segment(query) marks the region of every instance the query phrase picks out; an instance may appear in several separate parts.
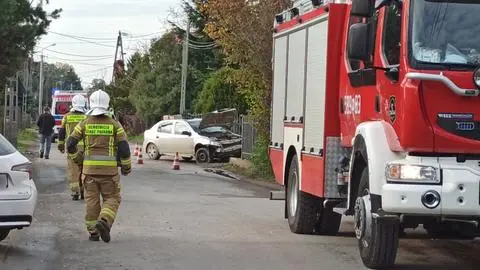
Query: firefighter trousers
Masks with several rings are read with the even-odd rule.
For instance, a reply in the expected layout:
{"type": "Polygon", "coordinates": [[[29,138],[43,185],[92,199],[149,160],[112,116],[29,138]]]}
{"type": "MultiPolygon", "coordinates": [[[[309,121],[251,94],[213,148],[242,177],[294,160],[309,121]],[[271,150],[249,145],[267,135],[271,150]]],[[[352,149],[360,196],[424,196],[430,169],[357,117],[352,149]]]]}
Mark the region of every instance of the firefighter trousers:
{"type": "Polygon", "coordinates": [[[85,220],[87,229],[89,233],[97,233],[95,226],[97,221],[102,219],[106,221],[109,227],[111,228],[115,220],[117,212],[121,202],[120,185],[120,177],[118,173],[117,175],[82,175],[85,195],[86,211],[85,220]],[[101,204],[101,197],[103,202],[101,204]]]}
{"type": "Polygon", "coordinates": [[[67,157],[67,176],[69,184],[69,187],[72,193],[79,193],[82,188],[83,189],[81,176],[82,168],[71,159],[67,157]]]}

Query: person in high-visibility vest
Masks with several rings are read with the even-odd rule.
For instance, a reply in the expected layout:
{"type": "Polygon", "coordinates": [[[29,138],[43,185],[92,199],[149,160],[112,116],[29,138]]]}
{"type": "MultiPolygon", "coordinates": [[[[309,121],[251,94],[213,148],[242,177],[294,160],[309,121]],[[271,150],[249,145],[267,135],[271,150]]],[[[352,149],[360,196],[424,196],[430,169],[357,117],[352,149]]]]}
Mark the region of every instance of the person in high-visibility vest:
{"type": "Polygon", "coordinates": [[[73,160],[78,163],[83,165],[82,174],[82,178],[85,190],[85,198],[86,208],[85,221],[87,229],[90,235],[89,239],[93,241],[99,241],[99,237],[105,242],[110,242],[110,231],[115,220],[121,200],[120,189],[120,177],[118,173],[118,166],[120,165],[122,175],[128,175],[131,171],[131,155],[126,133],[120,123],[108,116],[108,111],[110,99],[109,95],[102,90],[98,90],[90,95],[90,103],[91,109],[86,113],[87,118],[76,126],[72,134],[68,139],[66,144],[68,153],[73,160]],[[84,151],[78,151],[77,145],[80,140],[84,140],[84,151]],[[101,205],[100,195],[103,200],[103,205],[101,205]]]}
{"type": "MultiPolygon", "coordinates": [[[[63,153],[65,152],[65,138],[71,135],[76,125],[85,119],[86,101],[85,97],[82,95],[75,95],[72,99],[72,108],[70,112],[64,115],[59,132],[58,150],[63,153]]],[[[83,185],[81,179],[81,165],[76,164],[72,159],[67,156],[67,176],[69,183],[69,187],[71,191],[71,195],[73,200],[84,199],[83,185]]],[[[83,148],[83,141],[79,141],[78,146],[79,148],[83,148]]]]}

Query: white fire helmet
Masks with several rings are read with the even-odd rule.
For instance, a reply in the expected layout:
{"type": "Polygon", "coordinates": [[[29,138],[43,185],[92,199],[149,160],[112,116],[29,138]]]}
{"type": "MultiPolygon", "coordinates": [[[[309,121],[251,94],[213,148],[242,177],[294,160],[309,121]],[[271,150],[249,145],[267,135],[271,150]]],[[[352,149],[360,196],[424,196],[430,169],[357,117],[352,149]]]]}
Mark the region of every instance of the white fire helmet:
{"type": "Polygon", "coordinates": [[[104,91],[102,90],[98,90],[94,92],[93,92],[90,97],[90,107],[91,109],[85,114],[95,116],[99,115],[108,114],[109,110],[108,111],[109,106],[110,98],[108,94],[104,91]]]}
{"type": "Polygon", "coordinates": [[[77,95],[75,95],[72,99],[72,107],[71,111],[75,111],[85,113],[86,107],[86,100],[84,96],[79,94],[77,95]]]}

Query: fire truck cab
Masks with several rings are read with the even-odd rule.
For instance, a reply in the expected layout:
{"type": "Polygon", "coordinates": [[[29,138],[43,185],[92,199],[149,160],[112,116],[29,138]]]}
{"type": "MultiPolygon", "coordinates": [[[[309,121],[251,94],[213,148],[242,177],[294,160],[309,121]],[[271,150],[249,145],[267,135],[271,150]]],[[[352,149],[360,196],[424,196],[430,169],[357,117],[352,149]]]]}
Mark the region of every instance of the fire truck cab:
{"type": "Polygon", "coordinates": [[[276,181],[285,186],[285,215],[292,233],[333,235],[338,232],[342,215],[354,216],[354,229],[363,263],[369,268],[390,267],[395,263],[399,235],[406,228],[415,228],[421,224],[431,237],[473,238],[479,235],[480,209],[480,73],[480,36],[476,30],[480,28],[480,2],[471,0],[356,0],[347,1],[297,0],[292,7],[275,16],[273,35],[273,88],[271,112],[271,135],[269,153],[276,181]]]}

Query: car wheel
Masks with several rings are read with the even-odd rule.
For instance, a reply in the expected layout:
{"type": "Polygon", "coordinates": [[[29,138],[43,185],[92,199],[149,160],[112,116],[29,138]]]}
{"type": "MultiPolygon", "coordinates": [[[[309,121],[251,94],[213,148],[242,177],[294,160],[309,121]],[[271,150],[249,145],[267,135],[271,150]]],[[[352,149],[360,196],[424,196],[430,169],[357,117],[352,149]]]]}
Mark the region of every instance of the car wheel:
{"type": "Polygon", "coordinates": [[[10,231],[10,229],[0,229],[0,241],[3,241],[8,235],[10,231]]]}
{"type": "Polygon", "coordinates": [[[156,145],[152,143],[151,143],[147,145],[146,151],[149,158],[154,160],[158,160],[160,157],[161,156],[156,145]]]}
{"type": "Polygon", "coordinates": [[[202,163],[200,164],[206,163],[210,163],[211,157],[210,159],[210,154],[208,148],[207,148],[201,147],[203,148],[199,148],[196,152],[196,156],[195,156],[197,164],[198,163],[202,163]]]}
{"type": "Polygon", "coordinates": [[[191,161],[193,158],[193,156],[187,157],[183,157],[182,155],[182,159],[186,161],[191,161]]]}

